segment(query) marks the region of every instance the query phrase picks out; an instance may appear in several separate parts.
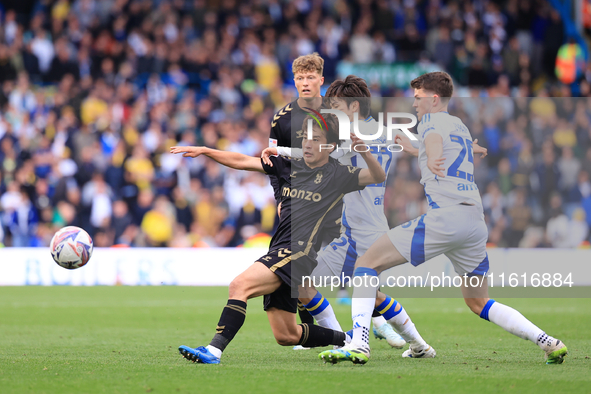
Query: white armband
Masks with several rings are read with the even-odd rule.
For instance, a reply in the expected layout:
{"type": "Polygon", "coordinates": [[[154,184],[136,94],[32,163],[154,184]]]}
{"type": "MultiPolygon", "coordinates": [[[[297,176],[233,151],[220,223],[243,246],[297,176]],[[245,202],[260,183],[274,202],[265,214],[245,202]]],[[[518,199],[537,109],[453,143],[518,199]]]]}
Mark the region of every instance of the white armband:
{"type": "Polygon", "coordinates": [[[303,152],[301,148],[278,147],[277,147],[277,149],[278,155],[282,155],[287,156],[293,158],[303,158],[303,152]]]}
{"type": "Polygon", "coordinates": [[[291,157],[291,148],[287,147],[283,147],[277,146],[276,148],[278,155],[282,156],[286,156],[291,157]]]}

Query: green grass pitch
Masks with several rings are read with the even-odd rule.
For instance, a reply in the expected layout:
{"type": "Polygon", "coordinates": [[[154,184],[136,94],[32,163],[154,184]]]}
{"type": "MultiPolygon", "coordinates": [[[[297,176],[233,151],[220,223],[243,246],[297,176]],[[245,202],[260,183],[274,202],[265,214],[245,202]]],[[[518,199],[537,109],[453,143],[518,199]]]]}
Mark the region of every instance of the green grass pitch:
{"type": "MultiPolygon", "coordinates": [[[[194,364],[182,358],[176,349],[180,345],[206,345],[212,337],[221,309],[225,305],[227,288],[159,287],[0,287],[0,393],[243,393],[313,393],[438,392],[591,393],[591,299],[520,299],[504,300],[551,334],[565,341],[570,353],[563,365],[544,365],[542,353],[535,345],[514,337],[497,327],[474,316],[460,299],[401,299],[424,337],[438,352],[437,358],[424,360],[401,359],[401,350],[392,349],[383,341],[372,340],[372,358],[368,364],[361,366],[348,363],[336,365],[323,364],[317,357],[318,350],[294,351],[289,347],[281,347],[274,342],[260,298],[249,301],[247,322],[224,354],[221,365],[194,364]]],[[[350,310],[348,306],[333,305],[343,326],[350,327],[350,310]]]]}

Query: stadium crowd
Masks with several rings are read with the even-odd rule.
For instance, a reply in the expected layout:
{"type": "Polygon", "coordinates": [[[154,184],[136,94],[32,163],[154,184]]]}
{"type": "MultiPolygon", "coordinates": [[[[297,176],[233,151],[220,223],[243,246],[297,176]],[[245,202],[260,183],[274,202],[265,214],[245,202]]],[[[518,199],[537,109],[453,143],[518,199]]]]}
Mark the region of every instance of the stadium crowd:
{"type": "MultiPolygon", "coordinates": [[[[290,64],[297,56],[317,51],[325,60],[325,88],[335,79],[338,62],[367,63],[433,63],[453,75],[460,93],[483,101],[458,99],[453,108],[490,153],[486,159],[475,158],[476,178],[481,191],[492,245],[575,247],[587,240],[591,214],[591,138],[590,71],[573,87],[558,83],[553,75],[557,51],[565,39],[559,14],[545,1],[338,0],[334,1],[224,0],[38,0],[28,13],[0,7],[0,240],[10,246],[46,246],[57,228],[73,224],[89,230],[97,246],[232,246],[266,240],[276,221],[275,201],[267,178],[260,174],[239,174],[207,160],[177,158],[167,152],[175,144],[200,144],[257,156],[267,145],[272,114],[296,96],[290,64]],[[511,96],[535,99],[503,99],[511,96]]],[[[384,203],[392,227],[425,212],[426,205],[415,160],[399,154],[384,203]]],[[[408,97],[413,92],[369,82],[375,97],[408,97]]]]}

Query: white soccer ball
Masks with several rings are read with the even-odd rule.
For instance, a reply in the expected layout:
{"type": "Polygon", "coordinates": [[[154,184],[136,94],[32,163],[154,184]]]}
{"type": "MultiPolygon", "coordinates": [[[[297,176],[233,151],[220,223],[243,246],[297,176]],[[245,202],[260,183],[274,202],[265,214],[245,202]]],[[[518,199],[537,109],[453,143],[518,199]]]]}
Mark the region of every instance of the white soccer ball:
{"type": "Polygon", "coordinates": [[[50,243],[50,248],[51,254],[55,262],[62,267],[68,269],[75,269],[84,266],[89,260],[92,255],[93,249],[93,241],[87,232],[81,228],[74,226],[69,226],[63,228],[56,232],[50,243]]]}

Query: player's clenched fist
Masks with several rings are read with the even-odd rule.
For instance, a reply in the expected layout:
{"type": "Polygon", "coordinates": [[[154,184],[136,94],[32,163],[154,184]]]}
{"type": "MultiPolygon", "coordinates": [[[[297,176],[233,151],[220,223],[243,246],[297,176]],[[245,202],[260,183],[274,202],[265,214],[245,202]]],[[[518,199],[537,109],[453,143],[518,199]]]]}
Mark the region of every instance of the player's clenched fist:
{"type": "Polygon", "coordinates": [[[204,153],[204,151],[205,147],[191,146],[174,146],[170,148],[170,153],[174,154],[183,153],[183,157],[190,157],[195,158],[199,156],[204,153]]]}
{"type": "Polygon", "coordinates": [[[473,144],[473,153],[474,155],[479,154],[481,154],[481,158],[483,158],[487,156],[487,148],[485,148],[479,145],[478,143],[478,139],[474,139],[473,144]]]}

